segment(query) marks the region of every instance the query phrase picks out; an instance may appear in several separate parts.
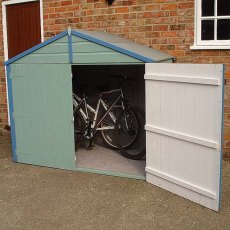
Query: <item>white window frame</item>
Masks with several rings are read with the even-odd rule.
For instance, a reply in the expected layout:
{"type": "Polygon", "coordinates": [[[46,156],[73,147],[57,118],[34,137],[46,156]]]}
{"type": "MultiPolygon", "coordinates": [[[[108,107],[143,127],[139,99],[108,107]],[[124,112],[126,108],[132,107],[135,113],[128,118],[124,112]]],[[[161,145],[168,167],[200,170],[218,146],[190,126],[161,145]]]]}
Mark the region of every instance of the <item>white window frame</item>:
{"type": "Polygon", "coordinates": [[[217,40],[217,19],[230,19],[230,15],[228,16],[217,16],[217,3],[216,5],[217,0],[215,0],[215,7],[214,14],[216,15],[212,16],[202,17],[201,12],[202,14],[202,0],[195,0],[195,21],[194,40],[194,45],[189,48],[194,49],[230,49],[230,40],[217,40]],[[201,40],[201,23],[202,19],[214,19],[214,40],[201,40]]]}
{"type": "MultiPolygon", "coordinates": [[[[31,2],[36,1],[40,1],[40,14],[41,32],[41,42],[45,41],[44,40],[44,36],[43,19],[43,0],[10,0],[2,2],[2,15],[3,33],[4,51],[4,60],[7,61],[8,59],[8,54],[7,29],[6,9],[6,6],[9,5],[21,3],[31,2]]],[[[6,87],[7,99],[8,117],[8,124],[10,125],[9,107],[8,92],[8,88],[7,79],[6,81],[6,87]]],[[[5,70],[5,76],[7,75],[6,71],[6,67],[5,70]]]]}

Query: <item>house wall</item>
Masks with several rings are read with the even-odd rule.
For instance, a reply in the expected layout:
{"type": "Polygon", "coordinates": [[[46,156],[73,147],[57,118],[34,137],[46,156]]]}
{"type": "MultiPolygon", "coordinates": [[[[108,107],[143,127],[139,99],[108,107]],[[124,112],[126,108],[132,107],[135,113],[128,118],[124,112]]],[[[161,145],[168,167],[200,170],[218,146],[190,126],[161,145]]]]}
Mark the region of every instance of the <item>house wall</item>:
{"type": "MultiPolygon", "coordinates": [[[[225,89],[225,119],[224,124],[225,128],[224,137],[224,149],[225,153],[230,153],[230,50],[191,50],[189,46],[193,45],[194,35],[194,0],[115,0],[112,6],[108,7],[106,0],[43,0],[44,20],[44,33],[45,39],[49,38],[66,29],[69,25],[74,29],[101,30],[120,35],[132,40],[138,43],[143,44],[175,56],[178,63],[222,63],[226,64],[226,77],[227,79],[225,89]]],[[[0,69],[0,133],[6,133],[4,128],[7,123],[7,117],[6,94],[4,68],[1,64],[0,69]]],[[[2,25],[0,28],[0,61],[3,62],[3,42],[2,25]]],[[[2,23],[2,14],[0,8],[0,23],[2,23]]]]}
{"type": "Polygon", "coordinates": [[[3,41],[3,37],[2,18],[2,7],[0,7],[0,64],[1,62],[0,67],[0,135],[3,134],[9,134],[9,131],[6,130],[5,127],[8,123],[7,105],[6,86],[5,68],[3,64],[4,60],[4,54],[3,41]]]}

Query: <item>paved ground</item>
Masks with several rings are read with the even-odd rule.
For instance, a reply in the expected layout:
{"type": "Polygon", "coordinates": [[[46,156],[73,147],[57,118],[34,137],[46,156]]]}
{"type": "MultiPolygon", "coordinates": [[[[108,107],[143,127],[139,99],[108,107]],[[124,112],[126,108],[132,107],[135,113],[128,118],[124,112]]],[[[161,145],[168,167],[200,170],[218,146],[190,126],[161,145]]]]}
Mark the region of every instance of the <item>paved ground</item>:
{"type": "Polygon", "coordinates": [[[230,229],[230,163],[226,161],[223,164],[223,205],[222,210],[218,213],[202,207],[147,183],[143,181],[83,173],[52,169],[14,163],[11,160],[9,139],[0,137],[0,230],[16,229],[20,229],[24,230],[31,229],[35,230],[40,229],[76,229],[93,230],[132,229],[136,230],[163,229],[230,229]]]}

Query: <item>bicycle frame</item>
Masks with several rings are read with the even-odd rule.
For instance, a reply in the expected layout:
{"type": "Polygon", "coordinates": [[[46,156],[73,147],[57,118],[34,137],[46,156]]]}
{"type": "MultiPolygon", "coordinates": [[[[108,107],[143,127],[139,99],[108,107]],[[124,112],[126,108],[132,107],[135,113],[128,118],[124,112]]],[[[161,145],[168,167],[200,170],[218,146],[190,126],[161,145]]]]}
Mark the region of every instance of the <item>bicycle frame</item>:
{"type": "MultiPolygon", "coordinates": [[[[100,127],[99,126],[106,116],[109,115],[111,119],[112,119],[114,123],[116,122],[116,118],[111,110],[114,108],[117,103],[121,98],[124,99],[124,96],[122,88],[118,89],[117,89],[100,93],[99,96],[99,100],[98,98],[96,109],[87,104],[86,99],[88,98],[83,95],[83,99],[82,99],[78,96],[75,93],[74,96],[77,101],[76,100],[77,105],[75,109],[79,109],[79,110],[84,117],[85,119],[89,119],[89,117],[88,110],[94,114],[93,122],[92,125],[92,129],[97,130],[105,130],[112,129],[116,128],[114,126],[100,127]],[[103,95],[115,93],[117,92],[120,92],[119,96],[116,99],[112,104],[111,106],[108,106],[104,100],[102,98],[103,95]],[[99,109],[101,105],[105,110],[106,112],[98,122],[97,121],[99,109]],[[84,109],[79,108],[84,102],[85,111],[82,110],[84,109]]],[[[122,106],[124,110],[124,104],[122,100],[122,106]]]]}

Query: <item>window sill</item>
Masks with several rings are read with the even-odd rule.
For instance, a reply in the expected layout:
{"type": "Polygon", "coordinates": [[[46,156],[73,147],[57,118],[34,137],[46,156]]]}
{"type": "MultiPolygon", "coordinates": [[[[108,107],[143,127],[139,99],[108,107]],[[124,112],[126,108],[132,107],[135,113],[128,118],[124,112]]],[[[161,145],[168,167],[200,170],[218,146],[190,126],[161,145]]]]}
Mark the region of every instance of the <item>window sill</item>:
{"type": "Polygon", "coordinates": [[[208,46],[204,45],[192,45],[191,47],[190,45],[190,50],[228,50],[230,49],[230,45],[228,46],[216,46],[212,45],[214,46],[208,45],[210,46],[206,45],[208,46]]]}

